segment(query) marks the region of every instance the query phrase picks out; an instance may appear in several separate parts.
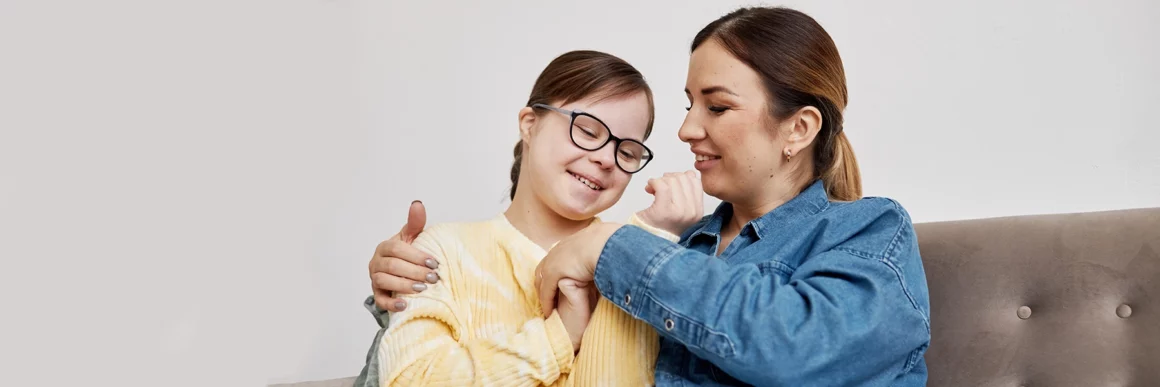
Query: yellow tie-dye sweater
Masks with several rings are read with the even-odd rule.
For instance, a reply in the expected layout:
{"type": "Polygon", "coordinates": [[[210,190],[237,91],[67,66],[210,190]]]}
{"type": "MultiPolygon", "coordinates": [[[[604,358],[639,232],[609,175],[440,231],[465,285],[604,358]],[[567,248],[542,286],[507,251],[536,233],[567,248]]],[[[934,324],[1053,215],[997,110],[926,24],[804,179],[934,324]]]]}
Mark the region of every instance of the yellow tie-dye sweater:
{"type": "MultiPolygon", "coordinates": [[[[404,311],[392,314],[387,328],[377,346],[379,386],[531,386],[546,385],[569,386],[633,386],[652,385],[658,346],[658,336],[651,326],[633,318],[607,300],[601,298],[583,337],[580,351],[574,355],[570,338],[558,315],[543,316],[535,284],[534,269],[548,252],[524,236],[501,215],[488,221],[437,225],[426,230],[416,239],[413,246],[434,256],[440,264],[437,270],[441,280],[421,293],[405,296],[408,306],[404,311]]],[[[676,236],[643,223],[634,215],[629,223],[674,241],[676,236]]]]}

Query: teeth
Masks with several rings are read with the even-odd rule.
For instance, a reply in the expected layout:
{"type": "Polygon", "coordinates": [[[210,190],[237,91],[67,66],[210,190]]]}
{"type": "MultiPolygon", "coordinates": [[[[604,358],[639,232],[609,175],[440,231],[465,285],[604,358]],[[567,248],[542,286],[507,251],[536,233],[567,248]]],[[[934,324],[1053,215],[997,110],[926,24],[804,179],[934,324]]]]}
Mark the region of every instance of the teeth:
{"type": "Polygon", "coordinates": [[[602,188],[601,188],[594,183],[583,177],[578,175],[573,174],[572,176],[587,186],[591,189],[596,190],[602,190],[602,188]]]}
{"type": "Polygon", "coordinates": [[[721,157],[717,156],[714,156],[696,155],[696,161],[706,161],[711,160],[718,159],[721,157]]]}

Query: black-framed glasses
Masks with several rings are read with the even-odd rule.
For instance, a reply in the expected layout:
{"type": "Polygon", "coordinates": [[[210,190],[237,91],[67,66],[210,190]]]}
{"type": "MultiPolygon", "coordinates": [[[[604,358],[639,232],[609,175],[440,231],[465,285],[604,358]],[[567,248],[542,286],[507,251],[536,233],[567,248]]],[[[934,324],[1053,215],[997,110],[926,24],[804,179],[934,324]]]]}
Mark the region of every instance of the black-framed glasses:
{"type": "Polygon", "coordinates": [[[578,110],[568,110],[541,104],[533,104],[532,107],[550,110],[570,117],[570,137],[575,146],[587,151],[596,151],[602,148],[610,142],[615,142],[616,165],[626,173],[633,174],[643,169],[654,157],[653,152],[641,142],[631,139],[622,139],[614,136],[606,124],[598,118],[588,113],[578,110]]]}

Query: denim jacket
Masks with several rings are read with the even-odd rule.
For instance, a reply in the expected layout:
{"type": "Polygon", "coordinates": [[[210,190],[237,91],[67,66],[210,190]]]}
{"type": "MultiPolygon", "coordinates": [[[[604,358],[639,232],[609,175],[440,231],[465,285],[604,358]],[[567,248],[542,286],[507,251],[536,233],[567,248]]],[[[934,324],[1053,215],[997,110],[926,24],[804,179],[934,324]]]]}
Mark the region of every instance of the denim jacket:
{"type": "Polygon", "coordinates": [[[819,180],[792,200],[744,226],[739,235],[717,256],[722,227],[731,218],[732,206],[726,202],[683,234],[678,244],[670,242],[631,225],[622,227],[608,240],[599,258],[594,277],[599,291],[630,314],[654,326],[662,337],[656,373],[657,386],[720,385],[802,386],[925,386],[927,375],[923,356],[930,342],[929,295],[916,238],[908,213],[894,200],[870,197],[851,202],[830,202],[819,180]]]}

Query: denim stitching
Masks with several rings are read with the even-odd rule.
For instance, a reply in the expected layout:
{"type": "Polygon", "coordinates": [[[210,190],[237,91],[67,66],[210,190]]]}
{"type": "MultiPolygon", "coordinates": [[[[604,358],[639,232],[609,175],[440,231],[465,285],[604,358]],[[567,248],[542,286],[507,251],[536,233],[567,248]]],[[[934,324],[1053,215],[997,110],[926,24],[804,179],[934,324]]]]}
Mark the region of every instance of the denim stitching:
{"type": "Polygon", "coordinates": [[[898,202],[890,199],[883,199],[888,201],[899,214],[902,218],[902,222],[898,225],[898,228],[895,232],[895,234],[885,250],[882,253],[884,258],[893,260],[892,254],[896,251],[897,246],[901,245],[901,238],[906,225],[911,222],[904,209],[902,209],[898,202]]]}
{"type": "Polygon", "coordinates": [[[669,245],[649,258],[649,262],[646,266],[645,273],[645,277],[642,282],[644,286],[644,294],[650,294],[650,290],[653,278],[659,270],[659,268],[676,254],[676,250],[681,247],[678,245],[669,245]]]}
{"type": "Polygon", "coordinates": [[[847,247],[836,247],[832,249],[833,251],[842,252],[852,255],[859,258],[873,260],[883,260],[888,259],[883,256],[879,256],[859,250],[855,250],[847,247]]]}
{"type": "MultiPolygon", "coordinates": [[[[729,348],[729,354],[717,354],[723,358],[732,358],[736,353],[733,341],[726,335],[716,331],[684,315],[674,311],[659,301],[650,293],[646,293],[645,296],[656,305],[674,317],[678,318],[694,327],[708,332],[712,335],[721,337],[729,348]]],[[[677,341],[688,347],[704,348],[698,345],[688,343],[681,337],[674,335],[677,341]]],[[[708,351],[716,353],[718,351],[708,351]]]]}
{"type": "Polygon", "coordinates": [[[926,316],[905,284],[901,271],[891,262],[887,260],[879,260],[895,273],[899,285],[914,309],[915,309],[924,322],[929,333],[931,328],[929,319],[926,316]]]}
{"type": "Polygon", "coordinates": [[[771,270],[775,271],[788,276],[792,275],[794,273],[794,269],[780,261],[770,260],[772,261],[765,261],[757,263],[758,269],[760,270],[765,267],[767,267],[771,270]]]}

